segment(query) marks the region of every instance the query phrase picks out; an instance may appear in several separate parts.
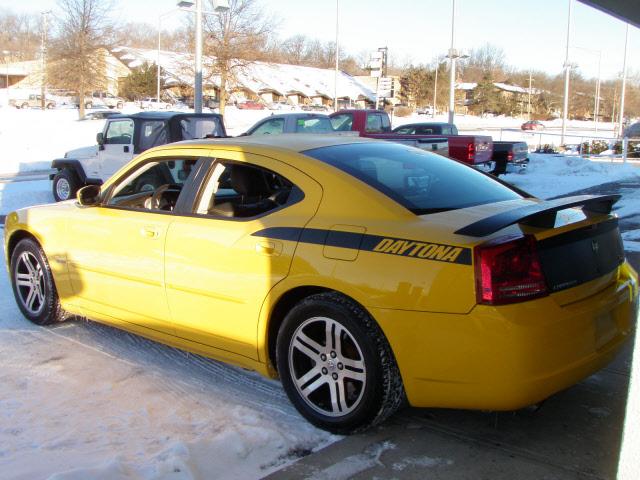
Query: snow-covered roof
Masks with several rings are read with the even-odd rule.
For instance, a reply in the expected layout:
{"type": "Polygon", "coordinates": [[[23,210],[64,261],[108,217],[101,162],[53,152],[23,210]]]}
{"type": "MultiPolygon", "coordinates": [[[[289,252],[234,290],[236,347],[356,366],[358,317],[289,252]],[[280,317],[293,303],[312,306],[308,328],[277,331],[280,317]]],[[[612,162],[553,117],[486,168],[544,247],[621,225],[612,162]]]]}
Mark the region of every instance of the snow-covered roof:
{"type": "MultiPolygon", "coordinates": [[[[499,89],[511,92],[518,93],[528,94],[530,89],[514,85],[498,82],[494,82],[494,85],[499,89]]],[[[538,94],[543,92],[538,89],[531,87],[531,94],[538,94]]]]}
{"type": "MultiPolygon", "coordinates": [[[[322,96],[333,99],[335,73],[334,69],[327,69],[266,62],[253,62],[236,70],[235,77],[228,86],[229,90],[243,88],[258,94],[263,92],[272,91],[284,96],[288,94],[299,94],[308,97],[322,96]]],[[[125,47],[117,47],[112,53],[131,68],[139,66],[146,62],[150,64],[160,62],[166,84],[193,84],[193,70],[194,60],[192,55],[165,51],[150,50],[125,47]]],[[[337,82],[337,97],[342,98],[375,100],[375,93],[350,75],[339,71],[337,82]]],[[[203,76],[205,84],[219,86],[220,80],[218,76],[212,74],[212,70],[209,66],[213,64],[213,58],[203,58],[203,76]]]]}

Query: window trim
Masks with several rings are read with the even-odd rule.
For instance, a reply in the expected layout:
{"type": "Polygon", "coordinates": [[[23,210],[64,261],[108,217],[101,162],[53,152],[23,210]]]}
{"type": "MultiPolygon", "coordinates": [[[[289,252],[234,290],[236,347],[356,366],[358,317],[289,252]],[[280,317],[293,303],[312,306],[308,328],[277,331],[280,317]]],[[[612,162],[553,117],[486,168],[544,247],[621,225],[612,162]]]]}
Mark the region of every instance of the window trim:
{"type": "Polygon", "coordinates": [[[95,207],[143,213],[181,216],[185,216],[189,211],[188,199],[193,196],[193,191],[201,180],[201,172],[203,163],[209,157],[184,155],[174,156],[170,156],[152,157],[134,165],[126,171],[100,195],[100,203],[95,207]],[[148,163],[166,161],[166,162],[174,160],[196,160],[192,173],[184,184],[177,201],[175,208],[171,211],[162,210],[144,209],[114,205],[111,205],[107,203],[112,197],[113,192],[119,184],[119,180],[127,179],[132,173],[148,163]]]}

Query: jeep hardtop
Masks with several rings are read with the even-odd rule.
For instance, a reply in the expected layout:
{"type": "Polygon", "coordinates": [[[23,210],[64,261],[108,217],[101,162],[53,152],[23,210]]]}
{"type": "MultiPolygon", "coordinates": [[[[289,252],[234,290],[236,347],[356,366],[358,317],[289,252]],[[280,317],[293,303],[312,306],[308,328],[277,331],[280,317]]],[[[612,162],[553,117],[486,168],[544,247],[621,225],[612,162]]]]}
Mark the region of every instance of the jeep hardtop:
{"type": "Polygon", "coordinates": [[[54,160],[51,167],[57,171],[50,175],[54,198],[59,201],[75,198],[77,190],[88,184],[101,184],[135,156],[152,147],[182,140],[227,137],[222,115],[210,113],[201,114],[174,112],[141,112],[129,115],[123,114],[113,116],[106,120],[103,130],[96,135],[97,145],[72,150],[65,153],[64,158],[54,160]]]}

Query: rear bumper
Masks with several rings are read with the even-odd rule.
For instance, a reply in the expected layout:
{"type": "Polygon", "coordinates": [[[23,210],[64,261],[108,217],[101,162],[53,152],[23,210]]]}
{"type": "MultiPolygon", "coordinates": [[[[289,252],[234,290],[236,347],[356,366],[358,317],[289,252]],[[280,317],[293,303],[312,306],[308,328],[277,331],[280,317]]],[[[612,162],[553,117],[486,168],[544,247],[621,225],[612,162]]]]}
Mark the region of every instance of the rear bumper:
{"type": "Polygon", "coordinates": [[[493,172],[496,166],[496,162],[494,161],[487,161],[487,162],[476,164],[473,165],[474,168],[481,171],[486,173],[490,173],[493,172]]]}
{"type": "Polygon", "coordinates": [[[600,292],[579,301],[561,306],[554,295],[518,304],[496,307],[478,305],[468,314],[446,314],[378,309],[371,310],[390,342],[397,360],[410,404],[417,407],[436,407],[499,410],[512,410],[536,403],[598,371],[611,361],[631,335],[637,317],[638,303],[637,276],[625,262],[619,269],[616,281],[600,292]]]}

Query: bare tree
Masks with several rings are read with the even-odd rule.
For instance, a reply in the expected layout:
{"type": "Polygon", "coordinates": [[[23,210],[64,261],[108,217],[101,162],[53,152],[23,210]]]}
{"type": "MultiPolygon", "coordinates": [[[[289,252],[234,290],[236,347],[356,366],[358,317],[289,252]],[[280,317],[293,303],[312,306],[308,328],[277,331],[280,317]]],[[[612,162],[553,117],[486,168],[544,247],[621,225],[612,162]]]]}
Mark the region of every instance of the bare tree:
{"type": "Polygon", "coordinates": [[[486,44],[478,48],[471,50],[469,60],[464,63],[462,69],[465,81],[478,82],[488,78],[494,81],[498,81],[502,80],[501,76],[505,73],[506,66],[505,59],[505,53],[501,48],[490,44],[486,44]]]}
{"type": "MultiPolygon", "coordinates": [[[[260,58],[263,49],[274,26],[274,21],[260,8],[256,0],[229,0],[229,10],[218,15],[206,17],[205,29],[207,34],[205,46],[205,54],[213,59],[213,73],[219,76],[220,82],[220,113],[224,114],[224,111],[228,96],[227,89],[229,84],[237,79],[237,74],[260,58]]],[[[210,0],[210,9],[213,10],[213,1],[210,0]]]]}
{"type": "Polygon", "coordinates": [[[17,60],[31,60],[38,57],[40,46],[40,19],[38,15],[28,14],[17,14],[5,9],[0,9],[0,40],[1,50],[6,50],[11,52],[11,58],[17,60]]]}
{"type": "Polygon", "coordinates": [[[84,99],[86,94],[93,88],[103,88],[102,84],[105,74],[105,56],[115,40],[114,28],[108,13],[113,10],[113,3],[108,0],[58,0],[58,6],[62,16],[57,17],[57,36],[53,42],[50,51],[51,68],[49,75],[52,80],[76,91],[78,95],[79,111],[80,117],[84,116],[85,103],[84,99]]]}

